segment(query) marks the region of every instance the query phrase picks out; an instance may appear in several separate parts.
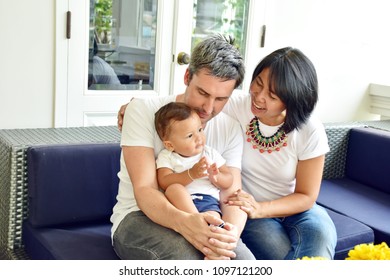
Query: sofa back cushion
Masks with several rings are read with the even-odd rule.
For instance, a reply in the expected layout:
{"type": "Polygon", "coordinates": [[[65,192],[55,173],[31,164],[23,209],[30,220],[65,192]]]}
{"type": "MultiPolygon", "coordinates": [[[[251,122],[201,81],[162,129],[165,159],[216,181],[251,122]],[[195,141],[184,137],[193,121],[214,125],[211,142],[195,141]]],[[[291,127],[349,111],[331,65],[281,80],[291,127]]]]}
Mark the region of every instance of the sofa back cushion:
{"type": "Polygon", "coordinates": [[[114,203],[115,205],[119,181],[117,175],[120,164],[120,143],[104,143],[102,144],[93,144],[33,146],[27,149],[29,212],[28,218],[31,224],[35,227],[53,226],[63,224],[69,224],[109,220],[114,203]]]}
{"type": "Polygon", "coordinates": [[[346,166],[346,176],[361,183],[390,194],[390,132],[382,130],[365,127],[361,128],[352,128],[350,132],[347,155],[346,166]]]}

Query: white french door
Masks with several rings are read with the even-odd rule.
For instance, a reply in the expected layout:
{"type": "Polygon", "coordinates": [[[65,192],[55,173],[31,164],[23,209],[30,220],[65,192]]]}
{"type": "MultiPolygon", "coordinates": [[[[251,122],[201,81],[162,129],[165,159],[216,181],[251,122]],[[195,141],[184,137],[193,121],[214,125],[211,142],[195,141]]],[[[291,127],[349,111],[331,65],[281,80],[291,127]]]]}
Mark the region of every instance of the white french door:
{"type": "MultiPolygon", "coordinates": [[[[57,26],[56,83],[55,127],[89,126],[96,125],[115,125],[117,112],[120,106],[126,103],[133,97],[139,97],[163,95],[169,94],[170,81],[169,76],[172,60],[171,56],[172,48],[173,16],[174,1],[160,1],[158,5],[157,24],[159,32],[156,37],[156,48],[154,69],[154,88],[136,85],[127,85],[123,88],[114,90],[108,89],[96,90],[88,88],[88,72],[90,28],[90,0],[57,0],[57,26]],[[68,31],[66,25],[70,23],[66,19],[68,10],[71,15],[70,26],[71,24],[70,38],[66,37],[68,31]],[[160,74],[168,74],[165,76],[160,74]]],[[[140,47],[136,50],[142,50],[146,48],[140,47]]]]}
{"type": "MultiPolygon", "coordinates": [[[[208,32],[218,32],[224,34],[231,34],[233,28],[233,34],[238,42],[240,49],[244,56],[246,69],[246,78],[241,88],[236,90],[235,93],[248,92],[251,77],[251,73],[258,62],[265,54],[264,48],[265,38],[265,20],[267,0],[246,0],[226,1],[222,0],[216,1],[209,1],[205,0],[201,1],[183,1],[177,0],[175,6],[175,14],[173,52],[177,58],[180,53],[185,53],[190,54],[192,48],[197,38],[200,39],[208,32]],[[238,21],[245,21],[241,30],[235,30],[229,22],[238,21]],[[226,26],[218,26],[216,20],[219,17],[226,26]],[[205,30],[204,34],[198,31],[199,27],[198,25],[202,25],[205,30]],[[242,37],[240,42],[239,37],[242,37]]],[[[172,88],[178,93],[183,92],[185,87],[183,79],[186,68],[178,64],[176,60],[172,68],[173,73],[171,81],[172,88]]]]}
{"type": "MultiPolygon", "coordinates": [[[[88,66],[91,35],[91,19],[90,0],[56,0],[56,88],[55,111],[55,127],[89,126],[96,125],[116,125],[116,118],[119,107],[127,102],[133,97],[142,97],[159,96],[182,93],[184,89],[184,73],[187,65],[178,62],[179,53],[190,55],[194,37],[194,19],[206,18],[210,21],[210,14],[203,15],[204,12],[210,13],[209,6],[202,10],[200,5],[211,1],[169,0],[156,0],[157,6],[156,20],[152,23],[156,25],[155,47],[146,46],[132,42],[125,36],[116,36],[115,49],[106,51],[117,54],[124,50],[135,50],[141,55],[145,51],[154,56],[151,63],[146,65],[151,69],[151,75],[147,84],[141,78],[138,84],[137,77],[130,78],[131,82],[125,85],[105,87],[101,85],[91,87],[88,82],[90,71],[88,66]],[[67,24],[71,26],[70,33],[67,29],[67,24]],[[66,21],[69,13],[71,20],[66,21]]],[[[265,0],[250,1],[246,10],[238,12],[234,6],[224,7],[226,1],[220,1],[220,7],[214,7],[216,11],[222,7],[228,13],[227,17],[239,14],[247,21],[246,34],[242,36],[245,42],[243,50],[246,59],[247,73],[243,86],[239,91],[247,91],[250,80],[250,73],[262,54],[261,39],[264,22],[265,0]]],[[[153,0],[115,0],[114,9],[116,4],[121,6],[114,23],[124,30],[129,23],[124,23],[127,18],[134,18],[123,14],[128,1],[133,1],[137,5],[139,11],[153,0]]],[[[109,61],[117,73],[121,71],[122,65],[118,66],[117,61],[124,64],[128,56],[123,55],[109,61]]],[[[238,4],[248,5],[247,0],[236,0],[238,4]]],[[[217,15],[213,14],[211,20],[215,20],[217,15]]],[[[140,30],[145,33],[149,31],[145,28],[140,30]]],[[[139,18],[139,13],[134,16],[139,18]]]]}

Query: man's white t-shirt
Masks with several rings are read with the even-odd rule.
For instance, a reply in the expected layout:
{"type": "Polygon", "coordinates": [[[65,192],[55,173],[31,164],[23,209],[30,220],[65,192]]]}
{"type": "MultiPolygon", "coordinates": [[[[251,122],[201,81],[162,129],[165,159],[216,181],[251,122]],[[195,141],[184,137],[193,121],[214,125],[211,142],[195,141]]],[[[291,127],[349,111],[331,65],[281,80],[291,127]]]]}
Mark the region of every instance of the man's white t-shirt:
{"type": "MultiPolygon", "coordinates": [[[[251,143],[245,139],[244,144],[242,167],[242,186],[245,191],[253,195],[256,201],[270,201],[293,193],[295,189],[295,182],[297,165],[299,160],[305,160],[317,157],[326,154],[329,150],[328,142],[325,130],[323,124],[318,120],[312,117],[298,130],[296,129],[287,134],[287,146],[282,148],[278,151],[260,153],[258,149],[254,149],[251,143]]],[[[244,136],[246,132],[246,127],[254,116],[251,110],[251,100],[250,95],[233,95],[226,104],[223,111],[239,121],[244,136]]],[[[267,137],[273,135],[279,127],[268,126],[260,122],[259,124],[262,134],[267,137]]]]}
{"type": "MultiPolygon", "coordinates": [[[[163,149],[163,145],[155,129],[154,122],[154,115],[157,110],[164,105],[175,100],[176,96],[168,96],[164,98],[133,99],[129,104],[126,110],[124,120],[121,137],[121,146],[140,146],[153,148],[156,159],[159,152],[163,149]]],[[[212,147],[218,151],[226,161],[226,166],[241,169],[241,164],[243,144],[243,138],[239,123],[227,115],[222,112],[207,122],[205,129],[206,139],[206,144],[212,147]]],[[[120,180],[117,198],[117,202],[113,209],[113,213],[110,219],[113,224],[111,232],[112,236],[124,216],[133,211],[139,210],[134,195],[132,183],[128,174],[122,152],[120,162],[120,169],[118,176],[120,180]]]]}

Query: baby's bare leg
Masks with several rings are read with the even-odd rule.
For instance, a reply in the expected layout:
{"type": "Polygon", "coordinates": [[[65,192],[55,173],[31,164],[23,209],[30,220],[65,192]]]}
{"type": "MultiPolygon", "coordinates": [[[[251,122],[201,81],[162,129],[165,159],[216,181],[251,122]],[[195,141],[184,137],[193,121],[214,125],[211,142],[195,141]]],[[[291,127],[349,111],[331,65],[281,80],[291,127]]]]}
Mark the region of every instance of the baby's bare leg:
{"type": "Polygon", "coordinates": [[[190,195],[182,184],[172,184],[166,189],[165,194],[168,200],[177,208],[188,213],[198,213],[198,211],[194,204],[190,195]]]}

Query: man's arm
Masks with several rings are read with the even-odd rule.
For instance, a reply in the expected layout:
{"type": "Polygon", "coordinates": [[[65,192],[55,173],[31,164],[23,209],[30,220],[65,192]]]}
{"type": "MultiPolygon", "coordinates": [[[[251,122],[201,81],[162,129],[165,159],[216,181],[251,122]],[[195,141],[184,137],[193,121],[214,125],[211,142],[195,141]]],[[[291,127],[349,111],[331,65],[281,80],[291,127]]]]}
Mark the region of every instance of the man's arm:
{"type": "MultiPolygon", "coordinates": [[[[173,220],[168,218],[174,211],[173,207],[167,202],[163,194],[158,189],[154,159],[154,153],[152,148],[143,147],[123,146],[122,148],[127,170],[133,185],[135,198],[140,209],[151,219],[161,225],[174,229],[175,226],[169,222],[176,222],[173,220]],[[159,215],[159,213],[164,213],[168,215],[165,219],[159,215]]],[[[177,217],[177,220],[179,220],[181,213],[176,213],[177,217]]]]}
{"type": "MultiPolygon", "coordinates": [[[[175,208],[158,189],[155,165],[154,152],[152,148],[123,146],[123,153],[127,169],[133,184],[135,197],[139,207],[152,221],[165,227],[173,229],[180,234],[196,248],[201,251],[206,255],[212,251],[217,251],[217,246],[225,246],[221,243],[227,244],[236,242],[235,235],[213,231],[207,224],[219,224],[221,220],[211,215],[197,214],[189,214],[175,208]],[[215,245],[210,244],[210,239],[222,242],[215,245]]],[[[230,249],[219,253],[222,258],[235,258],[234,252],[230,249]]]]}

